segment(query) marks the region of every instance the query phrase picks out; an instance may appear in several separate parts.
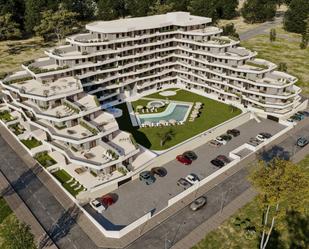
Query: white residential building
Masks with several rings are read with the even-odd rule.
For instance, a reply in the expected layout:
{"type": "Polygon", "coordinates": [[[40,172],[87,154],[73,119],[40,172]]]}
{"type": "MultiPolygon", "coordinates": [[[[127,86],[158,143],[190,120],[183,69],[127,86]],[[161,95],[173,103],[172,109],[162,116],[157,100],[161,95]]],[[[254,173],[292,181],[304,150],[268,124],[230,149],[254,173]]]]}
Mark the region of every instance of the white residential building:
{"type": "Polygon", "coordinates": [[[55,150],[60,151],[72,162],[97,170],[114,171],[117,167],[130,164],[139,151],[130,135],[120,130],[112,114],[102,110],[102,107],[109,107],[132,98],[164,88],[179,85],[207,94],[212,98],[246,108],[265,116],[269,115],[280,118],[288,116],[292,110],[301,105],[300,88],[295,86],[296,78],[286,73],[276,71],[276,64],[254,57],[258,54],[239,46],[239,40],[221,36],[222,29],[210,26],[211,19],[191,15],[185,12],[175,12],[162,15],[92,23],[86,26],[88,33],[80,34],[67,38],[67,45],[46,51],[47,57],[23,64],[24,71],[18,72],[6,78],[1,82],[7,106],[21,113],[23,117],[30,125],[30,129],[39,129],[45,132],[44,140],[55,150]]]}

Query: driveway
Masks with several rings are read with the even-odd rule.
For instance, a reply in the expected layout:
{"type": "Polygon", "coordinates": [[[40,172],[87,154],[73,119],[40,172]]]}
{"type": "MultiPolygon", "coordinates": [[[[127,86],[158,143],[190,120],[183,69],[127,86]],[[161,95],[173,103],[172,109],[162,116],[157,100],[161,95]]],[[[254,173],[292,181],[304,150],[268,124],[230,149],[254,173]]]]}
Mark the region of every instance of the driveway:
{"type": "Polygon", "coordinates": [[[114,192],[118,197],[117,202],[106,210],[102,215],[98,214],[88,205],[85,206],[86,210],[101,224],[107,228],[117,230],[131,223],[150,211],[156,213],[164,208],[168,204],[168,200],[182,192],[183,188],[176,185],[177,180],[182,177],[186,177],[189,173],[195,173],[202,179],[212,174],[218,169],[210,164],[211,160],[220,154],[228,156],[229,152],[248,141],[251,137],[256,135],[261,132],[269,132],[273,134],[277,133],[285,127],[271,120],[263,120],[259,123],[254,120],[251,120],[236,129],[241,131],[241,135],[233,139],[226,145],[216,148],[212,147],[206,144],[194,150],[199,158],[189,166],[185,166],[174,160],[164,165],[168,173],[164,178],[156,177],[156,182],[148,186],[144,183],[138,180],[132,181],[122,186],[114,192]]]}

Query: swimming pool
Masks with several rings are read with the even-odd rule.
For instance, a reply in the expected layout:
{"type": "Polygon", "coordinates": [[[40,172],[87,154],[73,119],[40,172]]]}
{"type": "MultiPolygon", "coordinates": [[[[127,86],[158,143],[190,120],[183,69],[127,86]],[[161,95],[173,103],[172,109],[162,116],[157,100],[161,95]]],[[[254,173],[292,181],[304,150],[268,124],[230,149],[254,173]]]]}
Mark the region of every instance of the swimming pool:
{"type": "Polygon", "coordinates": [[[157,123],[162,120],[167,121],[172,120],[181,121],[185,121],[187,117],[192,106],[191,104],[170,103],[164,111],[160,113],[141,114],[137,115],[140,124],[144,124],[147,121],[153,123],[157,123]]]}

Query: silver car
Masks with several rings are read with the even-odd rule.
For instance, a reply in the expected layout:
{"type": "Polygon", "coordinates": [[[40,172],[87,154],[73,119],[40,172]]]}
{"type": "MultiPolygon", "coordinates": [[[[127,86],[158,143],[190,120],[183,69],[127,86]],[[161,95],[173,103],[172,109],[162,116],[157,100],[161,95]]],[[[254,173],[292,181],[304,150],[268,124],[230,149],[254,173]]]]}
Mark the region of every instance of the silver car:
{"type": "Polygon", "coordinates": [[[190,208],[192,211],[196,211],[206,205],[207,201],[207,198],[203,196],[200,197],[195,200],[190,204],[190,208]]]}

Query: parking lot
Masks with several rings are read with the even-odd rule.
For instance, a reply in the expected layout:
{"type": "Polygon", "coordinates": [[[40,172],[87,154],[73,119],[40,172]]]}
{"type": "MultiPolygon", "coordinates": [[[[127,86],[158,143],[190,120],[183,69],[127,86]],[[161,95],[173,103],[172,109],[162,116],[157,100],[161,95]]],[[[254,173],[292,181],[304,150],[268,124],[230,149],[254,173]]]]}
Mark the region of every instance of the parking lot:
{"type": "Polygon", "coordinates": [[[273,135],[277,133],[285,127],[275,122],[268,120],[263,120],[259,123],[253,119],[243,125],[236,128],[241,132],[240,136],[234,138],[225,145],[218,148],[212,147],[206,144],[194,150],[199,158],[189,166],[182,165],[173,158],[171,158],[171,161],[163,166],[168,172],[166,176],[162,178],[156,176],[156,180],[152,185],[147,185],[143,182],[136,180],[130,182],[122,186],[117,190],[112,193],[118,195],[118,199],[116,203],[109,207],[102,215],[97,213],[87,204],[85,208],[96,220],[106,228],[117,230],[131,223],[150,211],[155,213],[163,209],[167,204],[169,199],[182,192],[184,189],[176,184],[179,178],[184,177],[191,173],[195,173],[201,180],[219,169],[211,165],[210,161],[219,155],[223,155],[228,156],[229,152],[248,141],[251,137],[255,137],[259,132],[267,132],[273,135]]]}

